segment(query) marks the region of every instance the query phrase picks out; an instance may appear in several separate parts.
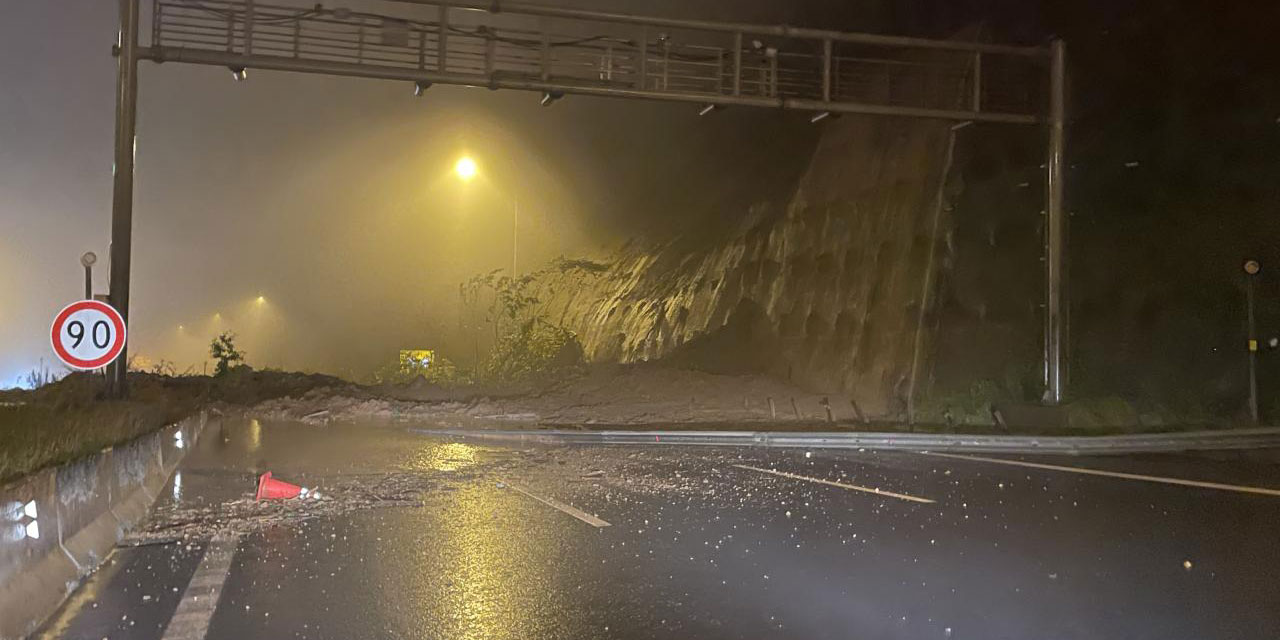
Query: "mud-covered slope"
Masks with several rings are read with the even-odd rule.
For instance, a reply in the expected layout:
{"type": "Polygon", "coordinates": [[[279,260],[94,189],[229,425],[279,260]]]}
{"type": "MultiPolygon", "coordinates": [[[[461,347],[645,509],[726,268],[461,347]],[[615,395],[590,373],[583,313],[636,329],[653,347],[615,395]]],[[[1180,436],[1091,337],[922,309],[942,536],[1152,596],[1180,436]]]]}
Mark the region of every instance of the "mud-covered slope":
{"type": "MultiPolygon", "coordinates": [[[[906,406],[923,295],[932,284],[934,230],[946,226],[939,200],[948,162],[949,127],[941,122],[879,118],[847,117],[829,121],[792,201],[782,210],[760,206],[713,243],[676,242],[659,247],[629,247],[602,273],[590,277],[577,272],[547,279],[546,314],[578,333],[591,360],[624,362],[664,359],[713,371],[767,371],[820,391],[848,393],[872,415],[899,414],[906,406]]],[[[927,321],[920,343],[924,352],[929,345],[927,321]]]]}

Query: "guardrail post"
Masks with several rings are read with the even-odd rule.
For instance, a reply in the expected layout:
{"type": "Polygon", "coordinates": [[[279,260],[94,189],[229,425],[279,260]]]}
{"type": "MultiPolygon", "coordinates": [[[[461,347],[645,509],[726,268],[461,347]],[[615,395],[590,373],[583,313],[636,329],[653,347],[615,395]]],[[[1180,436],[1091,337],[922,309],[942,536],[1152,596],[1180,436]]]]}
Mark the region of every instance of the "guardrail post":
{"type": "Polygon", "coordinates": [[[243,26],[243,51],[245,55],[252,55],[253,32],[255,16],[254,0],[246,0],[245,13],[245,18],[243,26]]]}
{"type": "Polygon", "coordinates": [[[492,81],[494,72],[496,67],[495,55],[496,49],[496,31],[491,27],[482,27],[485,37],[485,47],[484,60],[485,74],[492,81]]]}
{"type": "Polygon", "coordinates": [[[982,73],[982,55],[980,51],[973,52],[973,66],[971,106],[972,111],[976,113],[981,111],[982,73]]]}
{"type": "Polygon", "coordinates": [[[151,45],[153,47],[162,45],[161,26],[163,22],[163,6],[159,0],[153,0],[151,45]]]}
{"type": "Polygon", "coordinates": [[[661,89],[665,91],[669,88],[669,74],[670,52],[670,41],[663,38],[662,43],[663,54],[662,61],[661,89]]]}
{"type": "Polygon", "coordinates": [[[717,49],[716,86],[716,94],[723,94],[724,74],[724,51],[721,49],[717,49]]]}
{"type": "Polygon", "coordinates": [[[831,81],[833,44],[832,39],[828,38],[823,40],[822,81],[822,98],[823,102],[831,102],[831,81]]]}
{"type": "Polygon", "coordinates": [[[539,28],[541,32],[541,77],[544,82],[550,80],[551,74],[551,64],[552,60],[550,38],[549,31],[545,25],[545,21],[540,19],[539,22],[539,28]]]}
{"type": "Polygon", "coordinates": [[[638,78],[637,87],[642,90],[647,90],[648,60],[648,30],[646,26],[641,29],[641,34],[639,46],[638,78]]]}
{"type": "Polygon", "coordinates": [[[439,12],[437,42],[437,71],[441,73],[447,72],[447,55],[449,20],[448,5],[442,4],[439,8],[439,12]]]}
{"type": "Polygon", "coordinates": [[[425,29],[418,31],[417,68],[420,70],[425,70],[426,33],[425,29]]]}
{"type": "Polygon", "coordinates": [[[226,51],[229,53],[234,53],[234,13],[229,12],[226,17],[226,51]]]}
{"type": "Polygon", "coordinates": [[[361,16],[359,20],[358,33],[357,49],[356,64],[363,64],[363,59],[366,37],[365,18],[361,16]]]}
{"type": "Polygon", "coordinates": [[[741,93],[742,63],[742,46],[743,36],[742,32],[735,32],[734,37],[734,47],[733,70],[734,76],[732,85],[733,87],[733,95],[738,97],[741,93]]]}

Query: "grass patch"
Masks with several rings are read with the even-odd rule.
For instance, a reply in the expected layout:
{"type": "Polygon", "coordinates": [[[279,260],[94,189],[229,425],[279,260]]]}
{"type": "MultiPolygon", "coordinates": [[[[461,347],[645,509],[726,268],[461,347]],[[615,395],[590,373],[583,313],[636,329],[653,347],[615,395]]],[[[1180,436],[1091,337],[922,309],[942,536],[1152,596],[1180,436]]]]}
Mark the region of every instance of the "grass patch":
{"type": "Polygon", "coordinates": [[[125,401],[105,400],[105,379],[87,374],[74,374],[33,391],[10,391],[0,394],[0,484],[49,466],[61,464],[128,441],[184,419],[204,406],[220,402],[246,406],[277,397],[302,394],[319,387],[348,385],[341,380],[327,376],[252,370],[242,367],[216,377],[196,376],[174,377],[137,373],[130,373],[131,397],[125,401]]]}

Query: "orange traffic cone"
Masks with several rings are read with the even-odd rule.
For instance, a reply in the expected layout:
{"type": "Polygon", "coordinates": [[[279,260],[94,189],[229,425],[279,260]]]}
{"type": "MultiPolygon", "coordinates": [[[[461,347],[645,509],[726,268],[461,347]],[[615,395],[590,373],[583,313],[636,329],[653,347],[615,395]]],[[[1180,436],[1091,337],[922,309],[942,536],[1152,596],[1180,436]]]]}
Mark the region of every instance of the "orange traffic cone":
{"type": "Polygon", "coordinates": [[[290,499],[300,497],[320,498],[319,493],[310,489],[272,478],[271,472],[267,472],[260,476],[255,500],[270,499],[290,499]]]}

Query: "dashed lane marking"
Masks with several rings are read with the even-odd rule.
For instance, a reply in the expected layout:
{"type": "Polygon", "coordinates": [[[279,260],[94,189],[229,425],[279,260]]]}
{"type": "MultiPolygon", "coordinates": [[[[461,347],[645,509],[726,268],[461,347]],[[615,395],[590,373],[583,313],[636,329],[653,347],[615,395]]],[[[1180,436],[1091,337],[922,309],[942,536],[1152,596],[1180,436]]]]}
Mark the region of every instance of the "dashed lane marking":
{"type": "Polygon", "coordinates": [[[215,537],[209,544],[199,566],[192,577],[174,614],[164,631],[163,640],[204,640],[212,617],[216,608],[235,553],[240,539],[239,535],[215,537]]]}
{"type": "Polygon", "coordinates": [[[595,516],[584,512],[570,505],[565,504],[551,498],[545,498],[534,494],[514,484],[506,483],[506,486],[518,492],[569,515],[574,517],[590,525],[598,528],[611,526],[610,523],[603,520],[595,516]]]}
{"type": "Polygon", "coordinates": [[[872,487],[866,487],[829,480],[814,478],[786,472],[745,465],[734,464],[735,467],[787,478],[806,481],[845,489],[885,496],[913,502],[931,504],[936,502],[931,499],[894,492],[872,487]]]}
{"type": "Polygon", "coordinates": [[[918,452],[923,455],[1008,465],[1047,470],[1158,483],[1273,496],[1280,496],[1280,489],[1228,484],[1148,475],[1102,470],[1090,468],[1048,464],[979,456],[953,454],[934,452],[918,452]]]}

